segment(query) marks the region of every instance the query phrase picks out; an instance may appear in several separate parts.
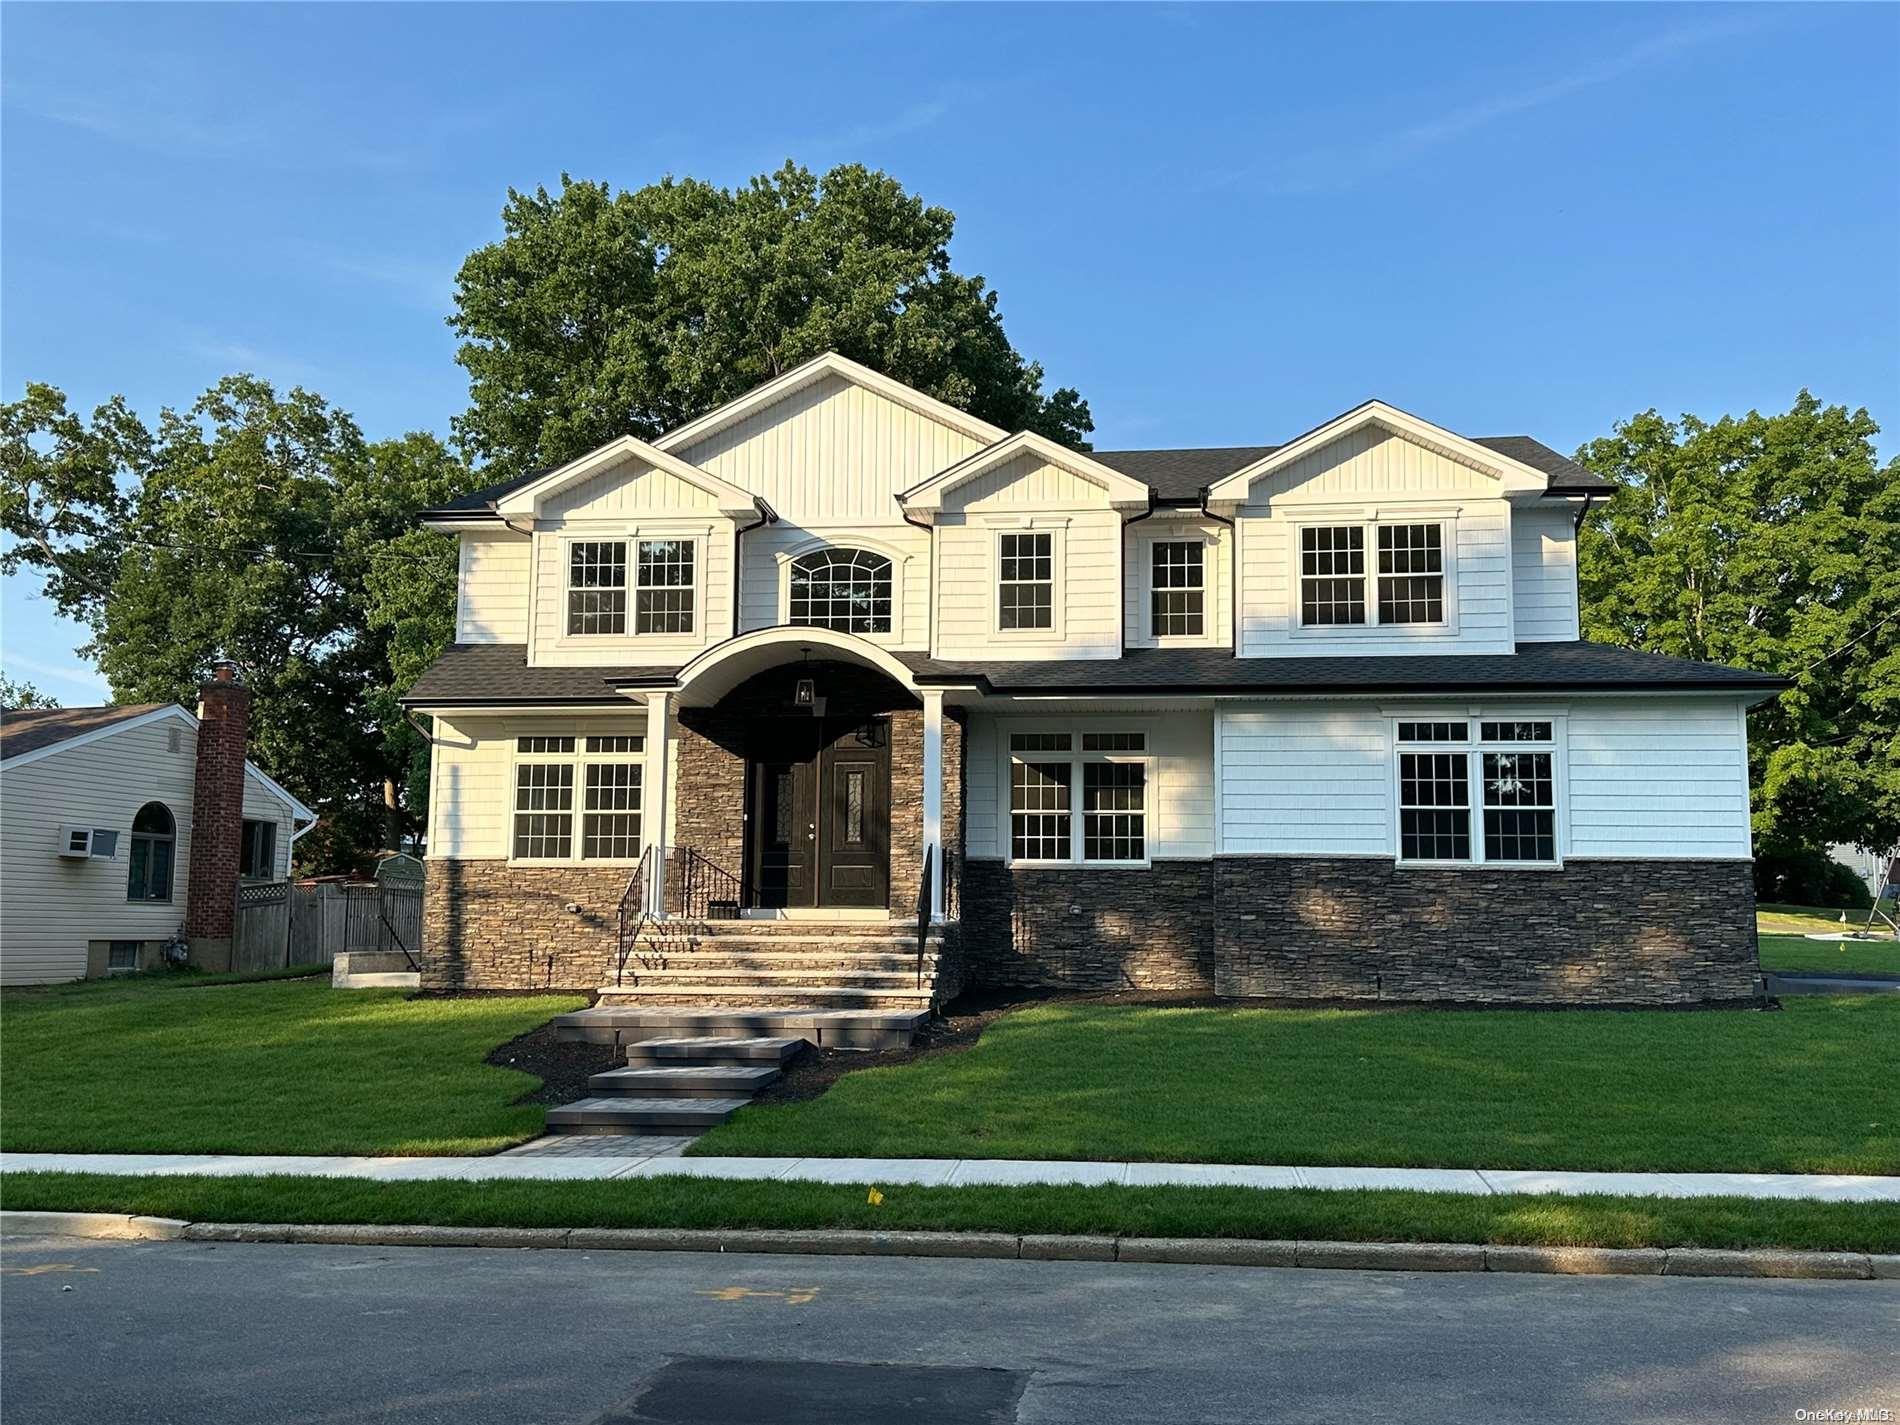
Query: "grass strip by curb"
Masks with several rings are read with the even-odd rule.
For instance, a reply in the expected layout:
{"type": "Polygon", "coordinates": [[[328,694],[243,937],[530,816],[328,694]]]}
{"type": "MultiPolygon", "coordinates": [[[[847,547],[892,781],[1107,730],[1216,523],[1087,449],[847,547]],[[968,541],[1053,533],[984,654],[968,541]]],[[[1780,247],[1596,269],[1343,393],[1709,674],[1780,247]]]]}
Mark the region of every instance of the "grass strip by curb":
{"type": "Polygon", "coordinates": [[[887,1187],[873,1204],[864,1185],[714,1180],[678,1176],[598,1181],[432,1181],[377,1183],[358,1179],[187,1175],[140,1177],[63,1173],[10,1173],[0,1176],[0,1206],[8,1210],[84,1211],[174,1218],[195,1222],[524,1228],[1002,1233],[1017,1236],[1447,1243],[1547,1247],[1766,1249],[1900,1253],[1900,1204],[1705,1197],[1478,1195],[1390,1190],[1265,1189],[1242,1187],[1019,1186],[887,1187]]]}
{"type": "Polygon", "coordinates": [[[0,1231],[102,1239],[324,1245],[891,1256],[1364,1270],[1825,1279],[1830,1280],[1900,1280],[1900,1255],[1829,1251],[1491,1246],[1476,1244],[1150,1238],[946,1232],[803,1231],[579,1228],[527,1228],[192,1222],[161,1217],[0,1211],[0,1231]]]}

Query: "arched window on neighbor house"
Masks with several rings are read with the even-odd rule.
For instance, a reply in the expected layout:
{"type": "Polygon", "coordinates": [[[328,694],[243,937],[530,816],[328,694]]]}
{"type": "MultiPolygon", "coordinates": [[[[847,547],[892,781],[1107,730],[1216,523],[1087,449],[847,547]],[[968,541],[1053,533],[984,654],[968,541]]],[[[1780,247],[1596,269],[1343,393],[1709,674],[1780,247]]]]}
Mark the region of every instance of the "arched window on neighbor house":
{"type": "Polygon", "coordinates": [[[869,550],[846,548],[825,548],[800,556],[791,563],[788,620],[793,625],[817,627],[853,634],[888,633],[892,627],[892,560],[869,550]]]}
{"type": "Polygon", "coordinates": [[[175,843],[175,822],[172,814],[164,804],[151,801],[140,808],[133,821],[130,842],[128,881],[128,900],[138,902],[171,902],[175,843]]]}

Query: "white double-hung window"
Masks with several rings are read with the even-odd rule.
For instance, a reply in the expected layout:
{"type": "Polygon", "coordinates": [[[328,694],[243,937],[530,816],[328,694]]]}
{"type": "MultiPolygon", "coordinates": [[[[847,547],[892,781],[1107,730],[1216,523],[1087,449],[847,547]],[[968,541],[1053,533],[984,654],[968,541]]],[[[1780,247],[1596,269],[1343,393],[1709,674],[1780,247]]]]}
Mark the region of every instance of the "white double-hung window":
{"type": "Polygon", "coordinates": [[[1298,623],[1301,628],[1371,625],[1442,625],[1448,623],[1447,524],[1436,521],[1377,522],[1300,525],[1298,533],[1298,623]]]}
{"type": "Polygon", "coordinates": [[[1009,736],[1010,860],[1017,864],[1144,864],[1148,863],[1151,771],[1145,731],[1117,729],[1087,730],[1013,731],[1009,736]]]}
{"type": "Polygon", "coordinates": [[[1557,864],[1558,859],[1556,722],[1551,719],[1481,719],[1404,719],[1396,722],[1395,737],[1399,861],[1419,863],[1557,864]]]}
{"type": "Polygon", "coordinates": [[[581,861],[630,862],[638,859],[641,848],[644,737],[638,734],[520,736],[515,740],[514,793],[510,858],[520,861],[576,862],[581,861]]]}

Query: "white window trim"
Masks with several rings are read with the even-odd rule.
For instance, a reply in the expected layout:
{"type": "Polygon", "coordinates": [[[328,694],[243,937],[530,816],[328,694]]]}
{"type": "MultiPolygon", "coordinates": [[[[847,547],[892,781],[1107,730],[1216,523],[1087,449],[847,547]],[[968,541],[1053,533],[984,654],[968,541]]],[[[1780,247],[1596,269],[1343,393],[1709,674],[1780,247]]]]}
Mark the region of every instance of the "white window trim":
{"type": "Polygon", "coordinates": [[[1220,619],[1224,605],[1219,596],[1221,577],[1219,564],[1220,546],[1217,538],[1203,529],[1144,534],[1136,541],[1139,564],[1135,582],[1138,590],[1137,637],[1130,640],[1132,645],[1157,647],[1192,647],[1221,645],[1224,641],[1220,635],[1220,619]],[[1198,635],[1163,635],[1153,632],[1153,551],[1156,544],[1198,544],[1202,546],[1203,633],[1198,635]]]}
{"type": "Polygon", "coordinates": [[[988,576],[989,580],[990,636],[1009,642],[1058,643],[1066,641],[1066,537],[1069,520],[1065,517],[1034,517],[984,521],[990,530],[988,576]],[[1003,628],[1001,617],[1001,543],[1003,535],[1048,533],[1051,538],[1051,627],[1044,629],[1003,628]]]}
{"type": "Polygon", "coordinates": [[[1457,588],[1458,509],[1381,506],[1377,508],[1333,509],[1302,509],[1289,516],[1289,600],[1287,626],[1295,639],[1360,638],[1457,635],[1459,628],[1457,588]],[[1421,525],[1437,524],[1441,531],[1445,616],[1442,621],[1381,624],[1378,617],[1378,530],[1380,526],[1421,525]],[[1366,622],[1362,624],[1305,624],[1303,620],[1303,535],[1306,528],[1358,526],[1364,530],[1366,622]]]}
{"type": "Polygon", "coordinates": [[[505,833],[508,865],[527,866],[636,866],[649,840],[649,794],[645,732],[596,727],[508,733],[510,760],[506,791],[505,833]],[[585,775],[588,763],[615,763],[640,767],[641,802],[639,843],[633,856],[624,858],[584,858],[585,775]],[[515,854],[518,776],[521,765],[546,765],[566,763],[574,768],[570,837],[571,854],[567,857],[520,857],[515,854]],[[541,753],[520,751],[520,738],[573,738],[574,750],[569,753],[541,753]],[[587,752],[587,737],[631,737],[640,742],[640,749],[627,752],[587,752]]]}
{"type": "Polygon", "coordinates": [[[1562,870],[1569,852],[1569,810],[1567,714],[1544,709],[1525,711],[1492,708],[1386,710],[1392,818],[1389,829],[1392,854],[1397,866],[1433,869],[1487,867],[1497,870],[1562,870]],[[1552,755],[1554,861],[1486,860],[1484,846],[1482,757],[1485,752],[1547,751],[1552,755]],[[1403,855],[1401,757],[1404,753],[1465,753],[1468,801],[1467,814],[1472,856],[1468,860],[1408,859],[1403,855]],[[1482,740],[1481,722],[1538,721],[1553,724],[1550,742],[1507,742],[1482,740]],[[1397,733],[1400,722],[1442,722],[1465,722],[1471,735],[1466,742],[1401,742],[1397,733]]]}
{"type": "Polygon", "coordinates": [[[640,649],[700,649],[708,643],[707,568],[714,527],[701,523],[658,522],[630,525],[617,522],[609,529],[593,531],[575,525],[562,529],[555,540],[560,554],[555,648],[596,648],[621,644],[640,649]],[[568,633],[567,610],[571,564],[570,546],[575,543],[621,542],[627,545],[627,627],[624,633],[578,634],[568,633]],[[672,540],[692,544],[694,556],[694,631],[684,634],[637,633],[638,545],[642,541],[672,540]]]}
{"type": "Polygon", "coordinates": [[[872,537],[862,537],[850,532],[842,532],[835,538],[811,539],[775,552],[777,583],[776,626],[793,627],[790,620],[790,578],[792,565],[797,559],[825,549],[860,549],[883,556],[891,561],[892,626],[889,632],[851,635],[885,647],[904,647],[907,631],[905,596],[909,564],[915,553],[872,537]]]}
{"type": "Polygon", "coordinates": [[[1153,863],[1159,811],[1155,729],[1143,722],[1104,718],[1099,724],[1086,721],[1044,722],[998,721],[1000,847],[1005,865],[1029,868],[1113,869],[1149,869],[1153,863]],[[1084,860],[1085,833],[1084,788],[1080,766],[1089,762],[1135,764],[1144,766],[1143,842],[1144,856],[1137,860],[1084,860]],[[1041,763],[1064,762],[1069,765],[1070,817],[1070,856],[1060,859],[1024,859],[1014,856],[1012,764],[1018,760],[1041,763]],[[1144,738],[1144,752],[1082,752],[1083,733],[1136,733],[1144,738]],[[1067,733],[1071,739],[1070,751],[1014,753],[1011,749],[1012,734],[1067,733]]]}

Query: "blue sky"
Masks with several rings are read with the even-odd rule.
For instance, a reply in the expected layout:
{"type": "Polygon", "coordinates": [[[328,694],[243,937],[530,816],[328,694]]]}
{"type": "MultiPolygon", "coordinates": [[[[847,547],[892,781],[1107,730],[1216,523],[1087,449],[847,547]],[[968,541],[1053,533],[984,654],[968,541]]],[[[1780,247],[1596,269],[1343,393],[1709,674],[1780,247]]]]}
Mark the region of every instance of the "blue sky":
{"type": "MultiPolygon", "coordinates": [[[[671,7],[6,5],[0,12],[0,390],[15,400],[29,378],[56,383],[84,410],[118,391],[150,418],[235,369],[312,387],[354,414],[372,437],[420,427],[444,433],[467,395],[444,318],[461,256],[497,235],[504,191],[581,175],[632,188],[670,172],[732,185],[792,157],[814,168],[859,159],[959,215],[953,260],[994,283],[1015,345],[1091,400],[1100,447],[1272,442],[1375,394],[1467,434],[1530,433],[1566,451],[1640,408],[1716,413],[1784,407],[1801,385],[1900,424],[1900,7],[1890,6],[671,7]]],[[[0,663],[71,702],[100,700],[104,686],[71,651],[81,632],[54,619],[30,577],[5,585],[0,663]]]]}

